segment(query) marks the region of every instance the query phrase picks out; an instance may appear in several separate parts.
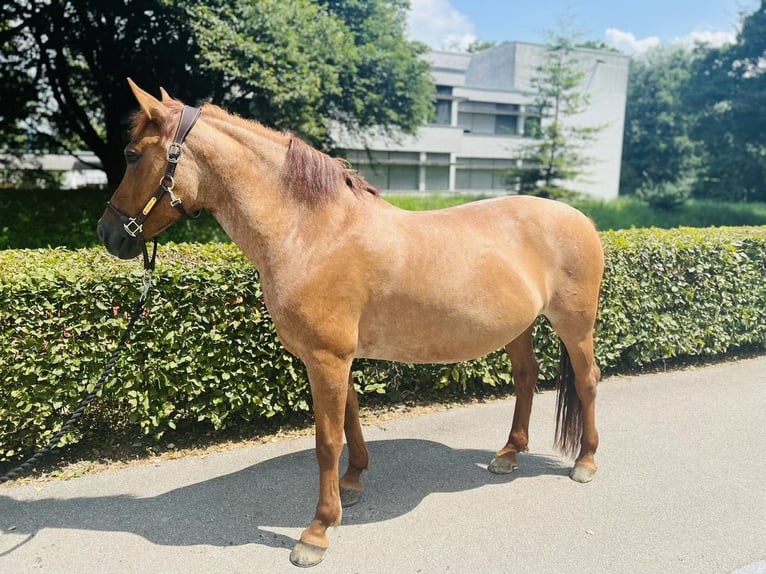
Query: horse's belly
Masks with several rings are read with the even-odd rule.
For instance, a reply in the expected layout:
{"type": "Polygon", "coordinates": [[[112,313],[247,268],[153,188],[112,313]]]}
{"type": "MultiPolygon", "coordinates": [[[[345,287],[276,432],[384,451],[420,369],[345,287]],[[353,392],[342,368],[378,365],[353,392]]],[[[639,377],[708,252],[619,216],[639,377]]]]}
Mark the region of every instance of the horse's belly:
{"type": "Polygon", "coordinates": [[[410,309],[399,313],[390,309],[361,322],[359,332],[357,351],[358,357],[414,363],[450,363],[478,358],[503,347],[522,333],[536,318],[538,310],[528,305],[525,310],[513,313],[508,310],[501,312],[474,307],[462,310],[432,308],[414,312],[410,309]]]}

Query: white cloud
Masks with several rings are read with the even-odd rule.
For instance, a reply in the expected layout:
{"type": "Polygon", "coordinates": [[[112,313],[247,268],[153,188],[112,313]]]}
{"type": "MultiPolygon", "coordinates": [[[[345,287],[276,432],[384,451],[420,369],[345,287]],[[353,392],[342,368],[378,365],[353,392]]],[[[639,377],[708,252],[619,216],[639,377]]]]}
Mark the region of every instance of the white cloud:
{"type": "Polygon", "coordinates": [[[610,28],[606,30],[606,42],[610,45],[628,54],[640,54],[660,44],[661,42],[660,38],[656,36],[652,36],[638,40],[633,33],[627,32],[614,28],[610,28]]]}
{"type": "Polygon", "coordinates": [[[464,50],[473,42],[477,40],[474,26],[470,19],[453,7],[449,0],[411,0],[411,8],[408,18],[407,26],[409,35],[412,39],[421,41],[436,49],[442,49],[446,48],[464,50]]]}
{"type": "Polygon", "coordinates": [[[690,45],[698,43],[703,43],[715,47],[719,47],[726,44],[734,43],[736,40],[736,32],[732,31],[731,32],[715,31],[697,30],[685,37],[673,39],[673,43],[682,43],[690,45]]]}
{"type": "MultiPolygon", "coordinates": [[[[606,43],[628,54],[640,55],[661,43],[660,37],[655,36],[639,39],[632,33],[623,31],[615,28],[606,29],[606,43]]],[[[730,32],[703,30],[697,30],[683,37],[674,38],[671,42],[692,46],[698,43],[704,43],[714,47],[719,47],[729,43],[733,43],[736,39],[736,32],[730,32]]]]}

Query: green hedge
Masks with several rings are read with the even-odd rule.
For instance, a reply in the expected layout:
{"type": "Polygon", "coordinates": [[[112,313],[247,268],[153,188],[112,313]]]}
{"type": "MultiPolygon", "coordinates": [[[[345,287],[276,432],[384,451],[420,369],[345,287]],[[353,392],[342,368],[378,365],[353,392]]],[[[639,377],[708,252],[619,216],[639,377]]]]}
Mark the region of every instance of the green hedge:
{"type": "MultiPolygon", "coordinates": [[[[31,249],[63,246],[72,249],[98,246],[100,241],[96,233],[96,225],[112,192],[98,189],[59,190],[55,189],[1,189],[0,194],[0,249],[31,249]]],[[[228,237],[209,213],[203,213],[201,217],[193,221],[181,220],[163,235],[163,240],[179,242],[229,242],[228,237]]]]}
{"type": "MultiPolygon", "coordinates": [[[[157,435],[177,427],[198,424],[217,429],[255,424],[260,420],[309,410],[310,392],[302,365],[280,346],[262,300],[256,272],[232,244],[174,244],[160,246],[158,268],[145,313],[96,410],[106,419],[157,435]]],[[[607,258],[597,342],[598,361],[608,373],[675,358],[716,355],[744,348],[766,349],[766,227],[717,229],[637,230],[602,233],[607,258]]],[[[77,250],[14,250],[0,253],[0,461],[14,458],[47,440],[72,411],[87,388],[91,389],[128,321],[127,314],[140,289],[139,261],[123,262],[111,258],[100,248],[77,250]]],[[[495,353],[483,359],[458,365],[407,365],[369,361],[355,363],[360,389],[365,392],[404,395],[446,387],[468,392],[490,385],[511,385],[505,355],[495,353]]],[[[558,342],[543,321],[535,335],[544,378],[551,378],[555,370],[558,342]]]]}

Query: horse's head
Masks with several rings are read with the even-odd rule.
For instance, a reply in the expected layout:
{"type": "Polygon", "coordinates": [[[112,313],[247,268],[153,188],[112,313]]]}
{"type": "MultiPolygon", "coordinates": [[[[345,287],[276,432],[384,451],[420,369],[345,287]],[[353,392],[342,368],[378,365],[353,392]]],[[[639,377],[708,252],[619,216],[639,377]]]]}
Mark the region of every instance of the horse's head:
{"type": "Polygon", "coordinates": [[[142,110],[135,116],[131,140],[125,149],[126,170],[122,180],[98,223],[98,233],[110,253],[124,259],[129,259],[141,254],[144,241],[155,236],[195,209],[199,179],[199,173],[191,153],[181,153],[183,142],[200,114],[198,109],[184,106],[181,102],[171,99],[163,89],[161,101],[141,89],[133,81],[127,80],[142,110]]]}

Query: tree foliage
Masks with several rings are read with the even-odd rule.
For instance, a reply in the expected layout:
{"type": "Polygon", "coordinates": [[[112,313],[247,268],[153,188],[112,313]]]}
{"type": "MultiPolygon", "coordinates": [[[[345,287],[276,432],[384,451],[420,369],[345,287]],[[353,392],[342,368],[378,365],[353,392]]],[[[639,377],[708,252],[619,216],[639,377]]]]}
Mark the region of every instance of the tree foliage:
{"type": "Polygon", "coordinates": [[[432,88],[427,64],[419,57],[425,46],[403,39],[405,0],[297,0],[287,3],[274,0],[207,0],[191,3],[180,0],[129,0],[108,3],[97,0],[20,0],[0,7],[0,95],[4,104],[0,117],[0,133],[5,151],[25,148],[40,151],[91,149],[100,159],[112,186],[118,182],[122,172],[127,119],[136,106],[125,80],[128,76],[149,90],[163,86],[172,94],[192,104],[207,99],[230,106],[232,110],[274,126],[294,131],[316,144],[331,145],[329,126],[332,121],[352,129],[375,125],[412,132],[429,116],[432,88]]]}
{"type": "Polygon", "coordinates": [[[694,136],[704,143],[703,158],[705,168],[698,185],[700,194],[711,197],[727,197],[746,200],[766,200],[766,1],[762,1],[758,9],[744,18],[735,43],[717,48],[700,48],[687,89],[687,99],[691,113],[695,114],[694,136]]]}
{"type": "Polygon", "coordinates": [[[576,179],[592,159],[583,155],[582,148],[596,137],[603,127],[578,125],[570,119],[583,112],[589,104],[589,95],[582,89],[586,72],[576,52],[578,34],[564,31],[549,33],[544,57],[530,81],[533,91],[532,106],[540,115],[541,119],[538,136],[523,152],[523,166],[510,171],[511,182],[515,183],[520,193],[550,197],[561,197],[573,194],[565,186],[565,182],[576,179]]]}
{"type": "Polygon", "coordinates": [[[333,0],[328,1],[298,0],[290,3],[288,11],[279,0],[218,0],[187,7],[190,24],[203,49],[198,61],[202,68],[218,75],[226,88],[224,102],[229,109],[258,118],[271,125],[296,131],[315,144],[329,146],[330,122],[338,122],[352,130],[374,126],[411,132],[427,120],[431,107],[432,86],[427,62],[418,57],[424,52],[426,46],[407,42],[404,37],[404,4],[401,0],[385,1],[333,0]]]}
{"type": "Polygon", "coordinates": [[[340,95],[329,103],[326,111],[332,119],[340,121],[348,128],[357,129],[376,126],[392,133],[398,129],[411,134],[429,119],[433,111],[433,98],[434,88],[430,64],[420,57],[428,51],[425,44],[410,41],[405,38],[406,12],[409,7],[409,0],[321,0],[321,4],[343,22],[352,35],[353,42],[339,62],[340,95]]]}
{"type": "Polygon", "coordinates": [[[11,3],[0,6],[0,55],[0,100],[3,104],[0,108],[0,123],[3,127],[2,134],[6,147],[20,146],[25,136],[24,120],[34,112],[35,90],[35,75],[39,72],[28,69],[28,61],[24,54],[30,47],[20,32],[24,24],[16,15],[17,6],[11,3]]]}
{"type": "Polygon", "coordinates": [[[693,49],[680,46],[658,47],[632,61],[628,96],[621,182],[621,193],[633,193],[642,186],[676,187],[690,185],[696,197],[758,201],[766,201],[766,78],[766,0],[762,0],[759,7],[751,13],[743,15],[735,42],[718,47],[698,43],[693,49]]]}
{"type": "Polygon", "coordinates": [[[137,0],[109,3],[95,1],[19,0],[3,8],[3,23],[8,28],[0,53],[0,60],[14,62],[16,71],[10,82],[2,82],[2,100],[20,86],[25,90],[26,105],[1,121],[0,132],[10,131],[19,134],[14,143],[33,151],[71,151],[75,149],[89,149],[99,157],[111,183],[118,182],[123,167],[122,148],[125,142],[126,120],[135,103],[125,82],[127,75],[145,85],[160,84],[183,93],[190,99],[202,97],[207,91],[188,70],[198,50],[185,25],[178,9],[155,0],[137,0]]]}
{"type": "Polygon", "coordinates": [[[282,129],[290,129],[315,140],[323,135],[325,120],[315,112],[324,99],[335,98],[340,91],[338,79],[338,59],[343,51],[346,31],[341,23],[310,0],[292,1],[290,11],[282,9],[279,0],[238,1],[234,2],[222,0],[214,2],[188,3],[186,9],[189,25],[201,48],[197,62],[202,71],[216,75],[223,87],[221,105],[244,116],[256,117],[264,123],[282,129]]]}
{"type": "Polygon", "coordinates": [[[692,50],[682,45],[676,44],[668,46],[661,45],[643,57],[632,59],[630,66],[623,149],[624,160],[621,175],[621,194],[631,194],[647,187],[666,186],[685,176],[689,176],[694,169],[696,154],[696,142],[691,138],[692,119],[687,110],[682,95],[691,75],[693,57],[692,50]]]}

